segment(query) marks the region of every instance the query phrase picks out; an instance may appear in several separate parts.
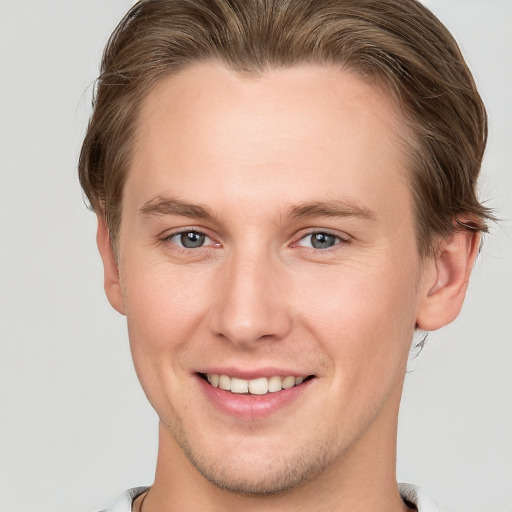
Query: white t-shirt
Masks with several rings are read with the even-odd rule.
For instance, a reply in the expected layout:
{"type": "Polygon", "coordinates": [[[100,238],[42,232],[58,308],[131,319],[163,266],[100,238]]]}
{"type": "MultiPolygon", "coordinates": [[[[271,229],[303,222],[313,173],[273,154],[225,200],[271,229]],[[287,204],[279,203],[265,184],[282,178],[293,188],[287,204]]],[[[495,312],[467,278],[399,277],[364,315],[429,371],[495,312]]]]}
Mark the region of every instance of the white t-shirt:
{"type": "MultiPolygon", "coordinates": [[[[433,500],[420,488],[414,485],[405,483],[399,483],[399,490],[403,499],[416,506],[419,512],[441,512],[433,500]]],[[[147,487],[137,487],[128,490],[121,494],[111,506],[102,512],[132,512],[132,506],[134,499],[147,489],[147,487]]]]}

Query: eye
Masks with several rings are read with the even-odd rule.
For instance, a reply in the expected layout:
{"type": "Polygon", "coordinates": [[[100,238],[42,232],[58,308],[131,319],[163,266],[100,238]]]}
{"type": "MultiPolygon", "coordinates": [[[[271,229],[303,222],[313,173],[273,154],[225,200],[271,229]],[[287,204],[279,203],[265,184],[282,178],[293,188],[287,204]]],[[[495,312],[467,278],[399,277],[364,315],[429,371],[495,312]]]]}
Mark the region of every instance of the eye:
{"type": "Polygon", "coordinates": [[[177,233],[173,234],[167,237],[166,240],[178,246],[189,249],[193,249],[203,247],[206,243],[211,244],[211,239],[203,233],[196,231],[190,230],[177,233]]]}
{"type": "Polygon", "coordinates": [[[344,241],[342,238],[333,234],[325,232],[315,232],[307,235],[300,239],[297,245],[304,247],[309,247],[320,250],[325,249],[329,249],[338,244],[344,241]]]}

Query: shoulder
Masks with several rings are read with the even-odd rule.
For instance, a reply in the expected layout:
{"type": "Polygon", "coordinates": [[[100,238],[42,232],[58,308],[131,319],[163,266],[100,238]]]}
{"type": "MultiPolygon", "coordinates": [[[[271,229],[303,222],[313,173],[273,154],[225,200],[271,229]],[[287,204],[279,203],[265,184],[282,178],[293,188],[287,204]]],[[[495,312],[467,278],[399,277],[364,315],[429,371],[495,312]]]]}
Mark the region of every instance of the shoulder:
{"type": "Polygon", "coordinates": [[[399,489],[401,497],[408,502],[416,506],[418,512],[442,512],[430,496],[421,488],[415,485],[407,483],[399,483],[399,489]]]}
{"type": "Polygon", "coordinates": [[[132,512],[132,504],[135,498],[147,489],[149,487],[136,487],[126,491],[119,496],[109,507],[101,512],[132,512]]]}

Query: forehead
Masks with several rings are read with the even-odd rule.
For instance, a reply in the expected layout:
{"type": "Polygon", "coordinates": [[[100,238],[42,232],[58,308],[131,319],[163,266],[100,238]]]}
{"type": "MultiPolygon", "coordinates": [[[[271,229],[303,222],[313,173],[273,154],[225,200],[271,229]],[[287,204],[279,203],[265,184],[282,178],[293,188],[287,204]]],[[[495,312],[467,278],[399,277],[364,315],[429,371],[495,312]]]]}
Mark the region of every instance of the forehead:
{"type": "Polygon", "coordinates": [[[401,129],[400,112],[384,91],[363,81],[354,73],[336,68],[310,65],[278,70],[269,70],[260,75],[244,75],[231,70],[221,64],[206,63],[196,65],[163,80],[148,94],[141,109],[132,164],[127,181],[128,194],[135,195],[139,205],[158,195],[191,196],[197,202],[211,204],[213,200],[227,209],[234,200],[258,201],[261,207],[312,200],[332,200],[347,195],[348,199],[369,204],[382,202],[391,185],[402,195],[409,193],[404,154],[398,133],[401,129]]]}

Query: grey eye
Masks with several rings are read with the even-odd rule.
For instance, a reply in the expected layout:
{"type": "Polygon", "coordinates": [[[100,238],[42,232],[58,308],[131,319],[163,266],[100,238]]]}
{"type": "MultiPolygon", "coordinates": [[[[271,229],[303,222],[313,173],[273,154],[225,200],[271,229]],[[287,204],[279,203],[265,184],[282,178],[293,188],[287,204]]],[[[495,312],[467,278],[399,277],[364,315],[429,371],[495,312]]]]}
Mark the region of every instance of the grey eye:
{"type": "Polygon", "coordinates": [[[206,238],[204,234],[198,232],[192,231],[184,232],[178,235],[179,237],[179,241],[182,246],[186,248],[191,248],[189,249],[197,248],[203,246],[206,238]]]}
{"type": "Polygon", "coordinates": [[[315,232],[308,235],[304,237],[299,241],[298,245],[305,247],[311,247],[315,249],[328,249],[340,243],[341,239],[337,236],[329,233],[323,232],[315,232]]]}
{"type": "Polygon", "coordinates": [[[326,233],[315,233],[311,235],[311,243],[314,248],[319,249],[323,249],[332,247],[336,244],[337,238],[333,235],[326,233]]]}

